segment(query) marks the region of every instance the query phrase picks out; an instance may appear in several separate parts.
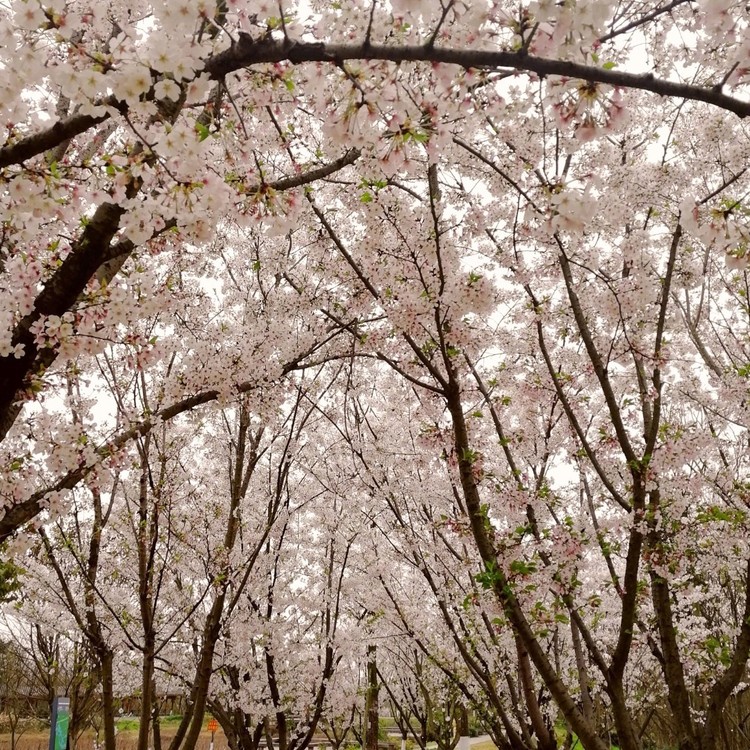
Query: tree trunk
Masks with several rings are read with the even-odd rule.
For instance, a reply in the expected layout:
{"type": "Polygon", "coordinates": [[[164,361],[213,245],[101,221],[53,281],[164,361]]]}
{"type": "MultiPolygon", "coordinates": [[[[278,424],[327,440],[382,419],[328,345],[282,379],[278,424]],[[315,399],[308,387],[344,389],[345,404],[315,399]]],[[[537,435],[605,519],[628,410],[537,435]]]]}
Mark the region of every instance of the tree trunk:
{"type": "Polygon", "coordinates": [[[153,703],[154,697],[153,692],[154,684],[153,680],[154,662],[154,643],[147,641],[143,654],[142,677],[142,689],[141,706],[137,750],[149,750],[149,738],[152,725],[153,703]]]}
{"type": "Polygon", "coordinates": [[[158,701],[156,699],[156,687],[155,682],[152,685],[152,693],[154,697],[152,713],[151,719],[153,736],[153,750],[162,750],[161,734],[160,729],[160,718],[161,708],[158,701]]]}
{"type": "Polygon", "coordinates": [[[113,664],[113,656],[111,651],[107,650],[99,653],[99,659],[101,667],[102,691],[102,716],[104,731],[104,738],[105,750],[116,750],[116,735],[113,678],[112,670],[113,664]]]}
{"type": "Polygon", "coordinates": [[[557,746],[556,739],[545,718],[537,699],[531,666],[527,650],[517,636],[515,640],[517,652],[519,673],[524,699],[529,717],[534,733],[538,739],[537,745],[540,750],[556,750],[557,746]]]}
{"type": "Polygon", "coordinates": [[[371,644],[367,648],[367,680],[366,703],[366,717],[365,750],[378,750],[379,717],[378,702],[379,685],[377,675],[376,646],[371,644]]]}

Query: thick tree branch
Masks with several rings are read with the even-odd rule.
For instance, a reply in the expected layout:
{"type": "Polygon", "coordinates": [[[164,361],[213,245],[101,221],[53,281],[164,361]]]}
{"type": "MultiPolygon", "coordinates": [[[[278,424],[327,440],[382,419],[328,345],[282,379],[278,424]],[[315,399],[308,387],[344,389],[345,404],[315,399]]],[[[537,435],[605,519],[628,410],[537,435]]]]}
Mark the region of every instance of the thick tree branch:
{"type": "MultiPolygon", "coordinates": [[[[397,63],[409,61],[453,64],[464,68],[509,69],[544,76],[552,75],[606,84],[617,87],[647,91],[657,95],[704,102],[733,113],[742,118],[750,116],[750,102],[724,94],[720,90],[657,78],[650,74],[637,74],[564,60],[558,60],[532,56],[525,53],[492,50],[443,48],[429,45],[372,45],[367,41],[357,44],[332,44],[271,39],[254,40],[244,37],[229,48],[207,59],[203,69],[213,80],[221,80],[234,71],[253,65],[286,61],[298,64],[309,62],[329,62],[338,64],[355,60],[379,60],[397,63]]],[[[0,149],[0,167],[17,164],[55,147],[107,119],[111,115],[103,114],[99,116],[76,115],[0,149]]],[[[123,112],[127,112],[127,105],[109,97],[97,103],[114,107],[123,112]]]]}
{"type": "Polygon", "coordinates": [[[103,256],[118,228],[121,217],[126,210],[115,204],[105,203],[100,205],[65,259],[47,283],[37,298],[33,309],[15,327],[11,345],[23,345],[23,355],[17,358],[10,356],[2,358],[2,368],[0,372],[0,439],[5,438],[19,410],[11,408],[28,376],[34,372],[38,349],[32,327],[42,316],[61,315],[71,308],[101,264],[103,256]]]}
{"type": "Polygon", "coordinates": [[[293,63],[316,62],[341,62],[353,60],[380,60],[398,63],[409,61],[454,64],[464,68],[506,68],[533,73],[542,76],[553,75],[648,91],[659,95],[704,102],[732,112],[740,117],[750,116],[750,102],[726,95],[714,89],[656,78],[651,74],[636,74],[563,60],[548,59],[517,52],[489,50],[443,48],[426,45],[403,46],[385,45],[343,45],[307,42],[278,41],[271,39],[253,42],[244,38],[237,44],[209,59],[203,69],[214,78],[220,78],[240,68],[255,64],[288,60],[293,63]]]}
{"type": "MultiPolygon", "coordinates": [[[[37,299],[33,310],[16,325],[12,341],[13,345],[22,344],[24,348],[23,357],[0,357],[0,439],[5,438],[24,404],[19,392],[27,383],[29,376],[38,374],[48,368],[56,360],[57,350],[53,348],[39,348],[31,331],[34,324],[44,316],[53,315],[61,316],[73,307],[91,279],[95,278],[106,287],[137,247],[127,237],[113,244],[112,240],[118,231],[120,219],[125,212],[121,207],[110,203],[104,203],[99,207],[82,232],[69,254],[47,283],[37,299]]],[[[361,154],[357,149],[349,149],[338,159],[305,172],[266,183],[264,187],[279,191],[293,189],[327,177],[356,161],[361,154]]],[[[177,221],[171,220],[150,239],[158,237],[177,225],[177,221]]],[[[263,184],[249,190],[262,190],[263,184]]],[[[138,187],[134,184],[130,192],[135,193],[138,187]]]]}
{"type": "MultiPolygon", "coordinates": [[[[111,117],[110,112],[95,116],[77,114],[58,120],[54,125],[46,129],[30,135],[0,149],[0,169],[13,164],[21,164],[26,160],[59,146],[111,117]]],[[[124,112],[127,108],[123,103],[118,103],[114,97],[109,97],[100,103],[116,107],[124,112]]]]}

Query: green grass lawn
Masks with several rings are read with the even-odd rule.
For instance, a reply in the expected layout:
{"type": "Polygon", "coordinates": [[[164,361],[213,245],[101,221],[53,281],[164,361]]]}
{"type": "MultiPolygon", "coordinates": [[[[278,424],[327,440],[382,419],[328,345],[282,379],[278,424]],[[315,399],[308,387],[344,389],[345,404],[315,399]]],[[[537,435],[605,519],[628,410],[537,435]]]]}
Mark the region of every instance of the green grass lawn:
{"type": "MultiPolygon", "coordinates": [[[[564,726],[558,725],[555,728],[555,733],[557,741],[559,747],[563,747],[566,736],[566,730],[564,726]]],[[[571,746],[571,750],[583,750],[583,746],[578,739],[574,732],[573,734],[573,740],[571,746]]],[[[619,746],[611,745],[610,750],[619,750],[619,746]]]]}
{"type": "MultiPolygon", "coordinates": [[[[138,731],[140,724],[139,718],[134,716],[124,716],[116,719],[116,727],[119,732],[138,731]]],[[[181,722],[182,715],[165,715],[159,717],[160,726],[163,727],[177,726],[181,722]]],[[[207,714],[205,720],[208,721],[211,717],[207,714]]]]}

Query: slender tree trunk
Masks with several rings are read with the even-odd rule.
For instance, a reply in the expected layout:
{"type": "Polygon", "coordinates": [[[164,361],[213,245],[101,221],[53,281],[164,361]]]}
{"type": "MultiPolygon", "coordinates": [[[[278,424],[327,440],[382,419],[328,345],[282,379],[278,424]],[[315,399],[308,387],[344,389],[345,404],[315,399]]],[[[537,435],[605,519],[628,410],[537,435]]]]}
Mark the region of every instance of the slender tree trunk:
{"type": "MultiPolygon", "coordinates": [[[[218,590],[204,625],[198,662],[190,695],[190,700],[176,733],[169,746],[169,750],[193,750],[200,734],[207,703],[210,680],[212,675],[215,647],[220,635],[221,622],[228,591],[228,570],[221,582],[216,581],[218,590]]],[[[250,418],[247,409],[243,406],[240,411],[237,441],[234,450],[234,469],[230,476],[230,505],[223,546],[229,553],[234,547],[240,525],[238,509],[241,501],[245,496],[252,474],[259,458],[257,448],[263,429],[251,434],[248,445],[250,418]]],[[[240,592],[234,592],[235,598],[240,592]]]]}
{"type": "Polygon", "coordinates": [[[219,635],[219,627],[226,593],[222,591],[217,597],[208,616],[198,663],[195,673],[194,683],[190,693],[190,700],[176,733],[169,746],[169,750],[177,750],[182,747],[186,750],[194,750],[200,734],[205,713],[210,680],[212,673],[215,645],[219,635]]]}
{"type": "Polygon", "coordinates": [[[161,707],[156,697],[156,686],[154,681],[152,685],[153,704],[151,720],[153,736],[153,750],[162,750],[162,746],[160,726],[160,719],[161,707]]]}
{"type": "Polygon", "coordinates": [[[518,666],[524,698],[530,722],[537,737],[539,750],[557,750],[556,738],[547,723],[537,700],[531,667],[528,654],[520,639],[516,636],[515,640],[518,659],[518,666]]]}
{"type": "MultiPolygon", "coordinates": [[[[686,684],[684,670],[677,640],[677,629],[672,609],[671,593],[668,581],[660,575],[652,568],[650,572],[651,586],[651,594],[659,635],[660,643],[664,657],[663,671],[668,690],[668,701],[673,715],[679,750],[700,750],[700,745],[695,731],[690,704],[690,698],[686,684]]],[[[651,527],[647,536],[648,547],[651,554],[659,555],[662,550],[663,541],[655,525],[655,521],[651,521],[651,527]]],[[[649,494],[649,513],[652,518],[656,518],[660,509],[660,494],[657,489],[649,494]]]]}
{"type": "Polygon", "coordinates": [[[154,697],[153,693],[154,685],[153,677],[154,667],[154,643],[149,638],[144,649],[143,656],[141,690],[141,706],[137,750],[149,750],[149,738],[152,725],[153,703],[154,697]]]}
{"type": "Polygon", "coordinates": [[[594,723],[594,716],[593,705],[589,689],[588,673],[582,647],[579,629],[574,619],[571,619],[571,636],[579,682],[581,694],[581,709],[585,719],[592,724],[594,723]]]}
{"type": "Polygon", "coordinates": [[[99,652],[99,658],[101,670],[102,690],[102,717],[104,732],[104,740],[105,750],[116,750],[116,733],[115,718],[113,668],[113,654],[109,649],[99,652]]]}
{"type": "Polygon", "coordinates": [[[159,534],[159,494],[163,485],[166,459],[166,455],[162,453],[160,460],[159,480],[154,488],[151,481],[150,452],[152,434],[148,433],[139,446],[141,468],[139,489],[138,526],[137,535],[139,579],[139,603],[144,640],[142,656],[141,705],[137,750],[149,750],[149,740],[154,697],[154,672],[156,635],[154,631],[154,612],[156,604],[153,594],[154,554],[159,534]]]}
{"type": "Polygon", "coordinates": [[[379,690],[379,685],[377,675],[376,646],[371,644],[367,648],[367,680],[366,703],[366,717],[365,750],[378,750],[379,716],[378,698],[379,690]]]}

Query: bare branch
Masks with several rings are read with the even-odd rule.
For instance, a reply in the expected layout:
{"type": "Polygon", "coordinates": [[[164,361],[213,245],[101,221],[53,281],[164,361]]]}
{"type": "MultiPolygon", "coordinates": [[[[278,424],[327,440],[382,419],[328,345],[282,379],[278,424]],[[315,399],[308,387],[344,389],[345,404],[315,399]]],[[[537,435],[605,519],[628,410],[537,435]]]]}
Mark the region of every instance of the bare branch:
{"type": "Polygon", "coordinates": [[[677,7],[685,4],[694,2],[694,0],[671,0],[673,1],[645,15],[618,29],[614,29],[608,33],[598,38],[601,43],[612,39],[622,34],[646,24],[662,15],[669,13],[677,7]]]}

